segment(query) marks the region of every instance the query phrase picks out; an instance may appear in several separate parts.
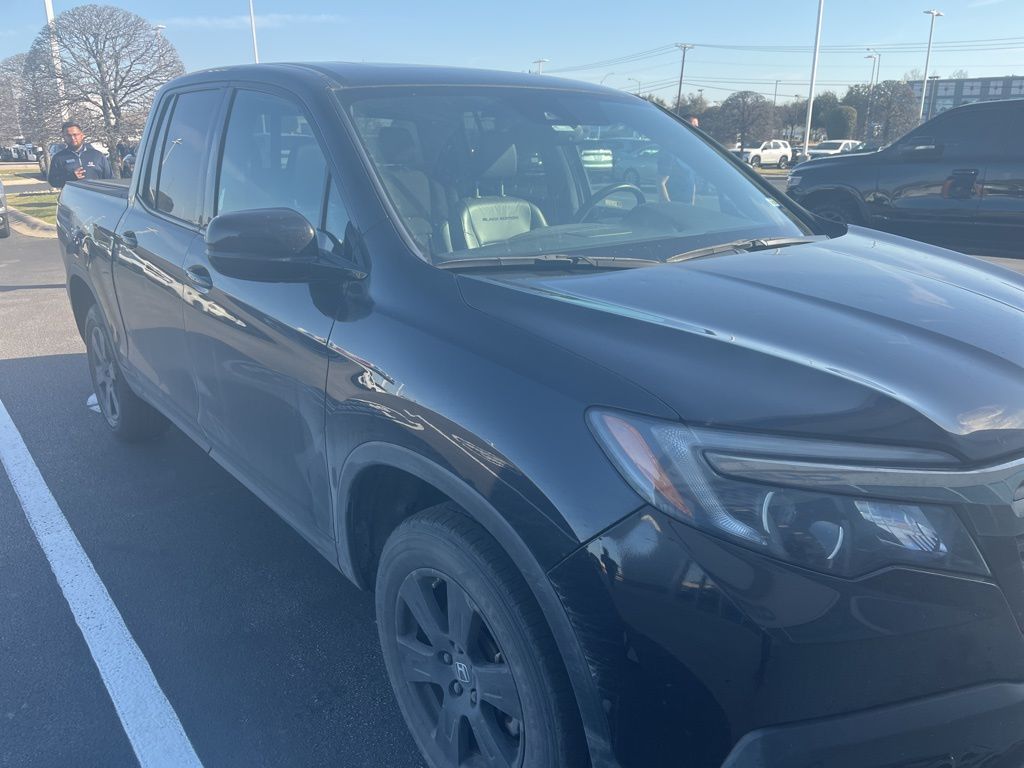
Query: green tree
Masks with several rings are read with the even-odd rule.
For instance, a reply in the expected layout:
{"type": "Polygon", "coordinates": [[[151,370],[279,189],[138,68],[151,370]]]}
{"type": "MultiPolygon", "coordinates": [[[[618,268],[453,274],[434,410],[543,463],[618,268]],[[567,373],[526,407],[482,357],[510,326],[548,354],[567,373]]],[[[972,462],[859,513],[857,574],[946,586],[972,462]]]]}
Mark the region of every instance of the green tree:
{"type": "Polygon", "coordinates": [[[829,116],[832,111],[841,104],[836,93],[832,91],[825,91],[816,95],[814,101],[812,119],[812,128],[827,130],[829,116]]]}
{"type": "Polygon", "coordinates": [[[829,114],[826,128],[828,138],[837,140],[852,138],[857,127],[858,114],[855,108],[846,105],[842,105],[833,109],[829,114]]]}
{"type": "Polygon", "coordinates": [[[862,135],[870,142],[885,144],[892,142],[914,127],[918,121],[918,101],[909,85],[905,81],[887,80],[876,85],[872,92],[866,85],[851,86],[843,99],[843,104],[854,108],[863,119],[859,120],[855,135],[862,135]]]}
{"type": "MultiPolygon", "coordinates": [[[[764,96],[752,91],[741,91],[731,95],[723,101],[720,112],[721,130],[723,134],[730,134],[739,140],[742,146],[746,146],[749,142],[763,140],[771,133],[772,111],[771,103],[764,96]]],[[[730,141],[727,137],[722,141],[730,141]]]]}

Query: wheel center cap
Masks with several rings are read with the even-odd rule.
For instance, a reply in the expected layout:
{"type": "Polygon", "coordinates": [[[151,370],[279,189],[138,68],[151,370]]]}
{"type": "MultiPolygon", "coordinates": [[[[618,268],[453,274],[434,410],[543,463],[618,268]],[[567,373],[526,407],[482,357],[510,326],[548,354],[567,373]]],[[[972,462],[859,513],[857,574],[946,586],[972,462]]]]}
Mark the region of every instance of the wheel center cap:
{"type": "Polygon", "coordinates": [[[470,675],[468,666],[464,663],[460,661],[456,661],[455,666],[458,679],[461,683],[465,685],[470,683],[470,675]]]}

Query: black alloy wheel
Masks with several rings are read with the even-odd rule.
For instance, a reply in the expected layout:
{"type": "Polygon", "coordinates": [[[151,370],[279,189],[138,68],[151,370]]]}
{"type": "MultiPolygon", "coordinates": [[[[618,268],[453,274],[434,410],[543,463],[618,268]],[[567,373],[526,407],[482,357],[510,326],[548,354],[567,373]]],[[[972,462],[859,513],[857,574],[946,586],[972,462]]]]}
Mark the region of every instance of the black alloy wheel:
{"type": "Polygon", "coordinates": [[[760,168],[762,163],[760,156],[753,156],[750,161],[751,166],[755,168],[760,168]]]}
{"type": "Polygon", "coordinates": [[[420,513],[403,522],[390,536],[381,555],[376,586],[377,617],[383,654],[391,683],[409,729],[431,768],[576,768],[585,762],[587,753],[572,692],[555,643],[526,582],[496,541],[450,502],[420,513]]]}
{"type": "Polygon", "coordinates": [[[784,156],[779,159],[778,166],[779,169],[782,170],[786,169],[789,165],[789,161],[787,157],[784,156]]]}
{"type": "Polygon", "coordinates": [[[100,411],[111,431],[119,438],[126,441],[135,441],[149,439],[162,433],[168,425],[166,419],[151,406],[136,395],[128,385],[118,364],[107,327],[98,307],[94,304],[90,307],[86,316],[84,331],[89,369],[100,411]]]}

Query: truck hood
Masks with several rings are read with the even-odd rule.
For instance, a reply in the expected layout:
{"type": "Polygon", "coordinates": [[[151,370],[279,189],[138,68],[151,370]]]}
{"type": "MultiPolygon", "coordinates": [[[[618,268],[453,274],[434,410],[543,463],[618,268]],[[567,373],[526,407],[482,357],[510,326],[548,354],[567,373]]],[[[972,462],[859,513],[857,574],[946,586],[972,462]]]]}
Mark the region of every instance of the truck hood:
{"type": "Polygon", "coordinates": [[[892,236],[852,227],[843,238],[767,251],[724,255],[675,264],[589,274],[460,276],[460,288],[469,305],[580,354],[630,380],[657,396],[687,422],[708,426],[941,449],[970,465],[1024,453],[1024,277],[980,260],[892,236]]]}

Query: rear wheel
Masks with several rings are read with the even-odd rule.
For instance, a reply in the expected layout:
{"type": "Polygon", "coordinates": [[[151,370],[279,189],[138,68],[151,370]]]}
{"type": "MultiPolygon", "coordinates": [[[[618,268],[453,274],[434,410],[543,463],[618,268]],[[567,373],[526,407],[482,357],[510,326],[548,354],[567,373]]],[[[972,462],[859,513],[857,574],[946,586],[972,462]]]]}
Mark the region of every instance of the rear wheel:
{"type": "Polygon", "coordinates": [[[416,742],[431,768],[482,766],[498,768],[566,768],[583,764],[586,754],[571,689],[552,636],[526,582],[496,541],[453,504],[442,504],[404,521],[387,540],[379,562],[376,598],[378,625],[385,662],[400,708],[416,742]]]}
{"type": "Polygon", "coordinates": [[[0,238],[6,238],[10,236],[10,225],[9,220],[6,216],[2,227],[0,227],[0,238]]]}
{"type": "Polygon", "coordinates": [[[786,156],[782,156],[778,162],[778,169],[782,170],[786,169],[789,165],[789,160],[786,156]]]}
{"type": "Polygon", "coordinates": [[[167,427],[166,419],[150,405],[138,397],[130,388],[125,380],[118,364],[105,322],[97,306],[93,304],[87,313],[85,325],[85,336],[89,369],[100,411],[114,436],[129,442],[152,438],[162,433],[167,427]]]}

